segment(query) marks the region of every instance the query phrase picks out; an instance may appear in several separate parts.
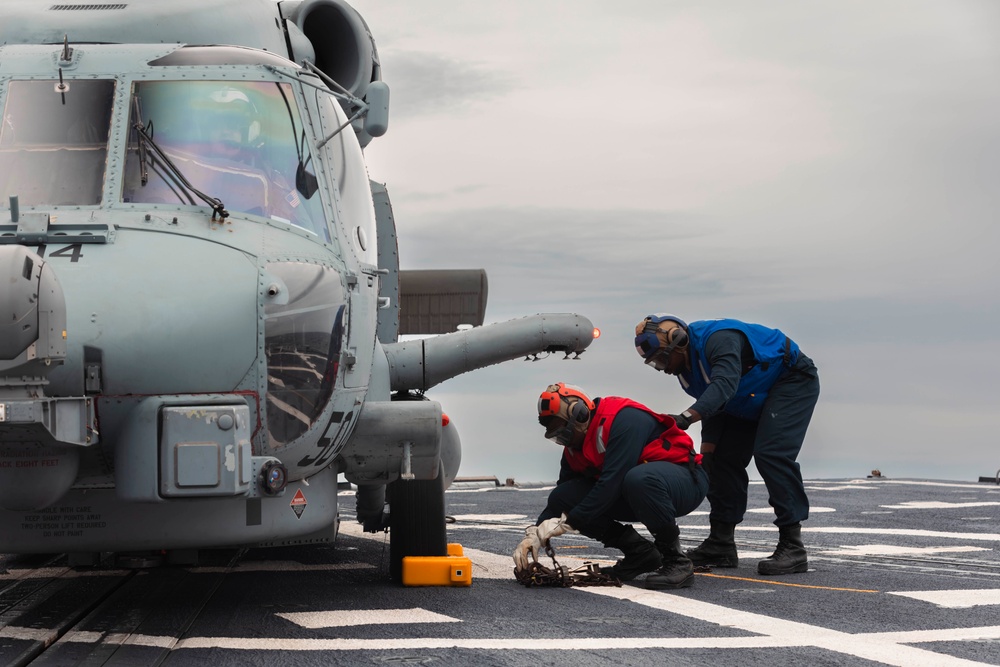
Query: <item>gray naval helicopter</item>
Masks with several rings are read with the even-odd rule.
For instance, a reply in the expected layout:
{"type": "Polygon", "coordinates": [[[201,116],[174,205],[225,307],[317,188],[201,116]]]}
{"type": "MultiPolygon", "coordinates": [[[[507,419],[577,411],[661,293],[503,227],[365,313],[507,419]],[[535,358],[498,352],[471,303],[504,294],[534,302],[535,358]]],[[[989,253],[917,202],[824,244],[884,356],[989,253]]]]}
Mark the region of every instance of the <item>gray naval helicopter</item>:
{"type": "Polygon", "coordinates": [[[52,4],[50,0],[12,0],[0,10],[0,229],[0,553],[69,553],[73,564],[93,563],[102,553],[165,554],[169,562],[191,561],[204,548],[325,542],[337,536],[339,475],[357,486],[357,517],[367,531],[390,530],[390,571],[398,579],[404,555],[446,555],[444,491],[458,472],[461,454],[457,428],[423,391],[458,374],[504,361],[556,351],[576,358],[595,338],[591,321],[574,314],[539,315],[483,326],[487,279],[481,270],[400,271],[393,214],[385,187],[369,180],[362,147],[387,131],[389,95],[371,33],[361,16],[342,0],[190,0],[52,4]],[[410,333],[441,334],[423,339],[399,338],[410,333]]]}

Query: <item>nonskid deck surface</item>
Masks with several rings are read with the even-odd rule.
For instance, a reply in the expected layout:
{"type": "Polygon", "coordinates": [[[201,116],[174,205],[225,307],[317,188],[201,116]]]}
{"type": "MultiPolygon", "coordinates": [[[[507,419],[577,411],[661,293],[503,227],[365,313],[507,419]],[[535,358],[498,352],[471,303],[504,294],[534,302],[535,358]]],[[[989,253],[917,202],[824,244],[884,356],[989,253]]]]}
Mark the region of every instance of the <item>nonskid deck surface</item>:
{"type": "MultiPolygon", "coordinates": [[[[1000,488],[994,484],[883,479],[808,481],[812,512],[802,531],[811,559],[808,573],[778,577],[757,576],[756,561],[769,554],[778,536],[763,484],[752,484],[748,517],[736,530],[741,566],[697,574],[694,587],[670,592],[644,590],[641,580],[621,587],[525,588],[514,581],[510,553],[546,500],[547,486],[498,487],[482,483],[457,484],[446,493],[450,541],[461,543],[474,565],[471,588],[402,588],[388,582],[388,536],[363,534],[346,510],[337,545],[205,553],[198,566],[125,570],[109,564],[95,568],[68,568],[61,557],[0,557],[0,664],[175,665],[311,664],[572,665],[640,664],[715,665],[1000,665],[1000,488]]],[[[618,554],[578,535],[555,539],[559,563],[572,566],[587,559],[611,563],[618,554]]],[[[693,546],[707,535],[707,504],[680,522],[684,546],[693,546]]],[[[353,507],[352,492],[342,492],[342,508],[353,507]]]]}

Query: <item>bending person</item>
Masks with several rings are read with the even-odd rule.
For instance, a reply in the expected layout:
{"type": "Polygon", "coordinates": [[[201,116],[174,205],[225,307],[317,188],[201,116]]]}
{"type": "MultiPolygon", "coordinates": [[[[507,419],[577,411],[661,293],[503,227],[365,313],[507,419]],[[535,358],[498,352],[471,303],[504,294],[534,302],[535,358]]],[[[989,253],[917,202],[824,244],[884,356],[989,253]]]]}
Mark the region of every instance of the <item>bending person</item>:
{"type": "Polygon", "coordinates": [[[808,518],[809,505],[797,460],[820,391],[817,368],[782,331],[731,319],[696,321],[689,324],[671,314],[649,315],[636,326],[635,349],[652,368],[677,376],[683,389],[697,401],[674,418],[680,428],[686,429],[695,422],[702,421],[702,452],[709,475],[710,535],[700,546],[686,554],[699,566],[738,567],[738,558],[734,537],[735,526],[742,521],[747,508],[748,478],[746,470],[752,457],[769,492],[769,503],[774,509],[780,538],[773,554],[757,564],[760,575],[777,575],[804,572],[808,569],[807,553],[801,538],[801,522],[808,518]]]}
{"type": "Polygon", "coordinates": [[[529,567],[529,555],[537,560],[538,551],[554,536],[577,531],[625,554],[608,573],[625,582],[648,572],[646,587],[658,589],[689,587],[693,582],[693,565],[680,548],[676,518],[695,510],[705,498],[709,482],[689,436],[676,426],[672,417],[657,413],[628,398],[609,396],[592,400],[579,388],[556,382],[541,393],[538,403],[539,422],[546,428],[545,437],[564,447],[558,482],[534,526],[529,526],[513,557],[518,570],[529,567]],[[640,521],[654,537],[653,543],[643,537],[629,523],[640,521]]]}

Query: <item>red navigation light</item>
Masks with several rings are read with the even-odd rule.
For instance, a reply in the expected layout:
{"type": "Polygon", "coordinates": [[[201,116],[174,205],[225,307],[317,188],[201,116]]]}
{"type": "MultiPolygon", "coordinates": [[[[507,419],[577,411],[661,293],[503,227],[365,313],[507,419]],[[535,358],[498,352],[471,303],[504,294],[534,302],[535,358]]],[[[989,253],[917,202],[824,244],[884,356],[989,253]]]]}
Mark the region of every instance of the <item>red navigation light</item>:
{"type": "Polygon", "coordinates": [[[601,333],[600,329],[596,327],[593,330],[593,338],[596,339],[600,337],[601,333]]]}

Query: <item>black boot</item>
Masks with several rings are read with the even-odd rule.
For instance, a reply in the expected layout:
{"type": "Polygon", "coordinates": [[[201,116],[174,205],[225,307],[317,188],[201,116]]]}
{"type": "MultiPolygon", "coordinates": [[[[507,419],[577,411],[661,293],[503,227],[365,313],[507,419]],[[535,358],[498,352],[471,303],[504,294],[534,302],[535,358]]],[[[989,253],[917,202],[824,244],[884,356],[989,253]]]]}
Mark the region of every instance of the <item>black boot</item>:
{"type": "Polygon", "coordinates": [[[613,566],[603,571],[623,581],[629,581],[640,575],[657,569],[661,564],[660,554],[654,544],[637,533],[631,525],[625,525],[615,522],[606,532],[602,539],[605,546],[621,550],[625,556],[613,566]]]}
{"type": "Polygon", "coordinates": [[[694,549],[687,551],[687,555],[692,561],[695,566],[709,566],[723,568],[736,568],[738,564],[738,557],[734,539],[735,524],[718,522],[710,519],[710,535],[699,546],[694,549]]]}
{"type": "Polygon", "coordinates": [[[772,555],[758,563],[758,573],[762,575],[780,575],[806,572],[808,568],[807,553],[801,538],[801,524],[798,523],[786,526],[779,526],[779,539],[776,549],[772,555]]]}
{"type": "Polygon", "coordinates": [[[675,524],[659,534],[655,535],[655,545],[662,557],[663,563],[662,567],[647,576],[645,583],[647,589],[675,589],[689,587],[694,583],[694,566],[691,560],[681,550],[679,538],[679,530],[675,524]]]}

